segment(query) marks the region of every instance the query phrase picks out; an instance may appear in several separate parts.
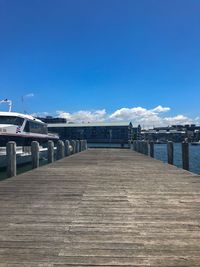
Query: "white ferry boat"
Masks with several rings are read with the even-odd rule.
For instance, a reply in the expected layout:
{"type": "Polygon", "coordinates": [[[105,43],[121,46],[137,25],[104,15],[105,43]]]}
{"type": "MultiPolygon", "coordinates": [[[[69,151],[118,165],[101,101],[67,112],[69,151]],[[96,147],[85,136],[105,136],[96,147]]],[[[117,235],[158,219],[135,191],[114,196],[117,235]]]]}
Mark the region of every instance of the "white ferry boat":
{"type": "MultiPolygon", "coordinates": [[[[59,136],[55,134],[52,134],[48,133],[47,124],[38,119],[34,118],[33,116],[20,113],[12,112],[10,107],[9,112],[0,112],[0,147],[5,147],[8,142],[12,141],[16,142],[17,146],[30,146],[32,141],[38,141],[40,145],[44,145],[45,144],[50,140],[56,142],[59,140],[59,136]]],[[[3,101],[5,102],[9,102],[9,100],[3,101]]]]}

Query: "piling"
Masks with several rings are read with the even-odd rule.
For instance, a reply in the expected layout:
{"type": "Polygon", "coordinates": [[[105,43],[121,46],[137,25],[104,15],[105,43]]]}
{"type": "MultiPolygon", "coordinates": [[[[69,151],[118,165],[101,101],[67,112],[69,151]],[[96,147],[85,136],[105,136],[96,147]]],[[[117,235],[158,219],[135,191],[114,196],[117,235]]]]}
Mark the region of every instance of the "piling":
{"type": "Polygon", "coordinates": [[[137,139],[136,144],[136,151],[139,152],[139,147],[140,149],[139,145],[139,141],[137,139]]]}
{"type": "Polygon", "coordinates": [[[170,140],[167,144],[167,150],[168,160],[168,164],[169,164],[173,165],[174,163],[174,148],[172,140],[171,142],[170,140]]]}
{"type": "Polygon", "coordinates": [[[16,176],[16,143],[14,142],[8,142],[6,146],[7,160],[7,177],[9,178],[15,176],[16,176]]]}
{"type": "Polygon", "coordinates": [[[137,152],[140,153],[141,153],[141,141],[137,141],[137,152]]]}
{"type": "Polygon", "coordinates": [[[140,149],[142,154],[144,154],[145,150],[145,146],[144,141],[141,141],[141,145],[140,143],[141,148],[140,149]]]}
{"type": "Polygon", "coordinates": [[[72,150],[71,154],[77,153],[76,152],[76,141],[74,140],[70,140],[70,144],[72,148],[72,150]]]}
{"type": "Polygon", "coordinates": [[[133,142],[133,150],[136,151],[137,141],[135,139],[133,142]]]}
{"type": "Polygon", "coordinates": [[[80,140],[79,143],[79,152],[83,151],[83,140],[80,140]]]}
{"type": "Polygon", "coordinates": [[[76,146],[75,151],[77,153],[79,153],[80,149],[80,144],[79,140],[74,141],[76,142],[76,146]]]}
{"type": "Polygon", "coordinates": [[[32,169],[38,168],[39,166],[39,143],[36,141],[32,141],[31,146],[32,163],[32,169]]]}
{"type": "Polygon", "coordinates": [[[183,169],[188,170],[189,170],[189,146],[188,142],[183,142],[182,145],[182,157],[183,169]]]}
{"type": "Polygon", "coordinates": [[[84,151],[85,149],[85,140],[81,140],[81,151],[84,151]]]}
{"type": "Polygon", "coordinates": [[[82,151],[85,151],[86,149],[86,140],[82,140],[82,151]]]}
{"type": "Polygon", "coordinates": [[[132,150],[133,150],[133,141],[131,140],[129,140],[128,143],[129,148],[132,150]]]}
{"type": "Polygon", "coordinates": [[[87,150],[87,140],[82,140],[82,142],[83,150],[87,150]]]}
{"type": "Polygon", "coordinates": [[[70,144],[69,140],[66,140],[65,143],[65,156],[70,156],[71,153],[70,148],[70,144]]]}
{"type": "Polygon", "coordinates": [[[79,144],[79,152],[81,152],[81,144],[82,146],[81,142],[82,144],[81,140],[78,140],[79,144]]]}
{"type": "Polygon", "coordinates": [[[59,160],[63,158],[64,158],[65,154],[65,151],[64,142],[60,140],[57,142],[57,160],[59,160]]]}
{"type": "Polygon", "coordinates": [[[150,143],[150,157],[154,158],[154,143],[152,140],[150,143]]]}
{"type": "Polygon", "coordinates": [[[48,141],[48,163],[53,163],[54,161],[54,142],[52,141],[48,141]]]}
{"type": "Polygon", "coordinates": [[[144,141],[141,141],[141,153],[144,154],[145,150],[145,146],[144,141]]]}
{"type": "Polygon", "coordinates": [[[138,141],[134,140],[133,145],[133,150],[136,151],[137,147],[137,142],[138,141]]]}
{"type": "Polygon", "coordinates": [[[142,141],[139,141],[139,152],[142,153],[143,149],[143,145],[142,141]]]}
{"type": "Polygon", "coordinates": [[[149,148],[148,143],[147,141],[144,141],[144,154],[148,156],[149,152],[149,148]]]}
{"type": "Polygon", "coordinates": [[[84,140],[85,146],[85,150],[89,149],[88,148],[87,140],[84,140]]]}
{"type": "Polygon", "coordinates": [[[131,145],[131,150],[134,150],[134,140],[132,140],[131,145]]]}
{"type": "Polygon", "coordinates": [[[130,149],[135,150],[135,140],[133,140],[132,143],[132,148],[130,149]]]}

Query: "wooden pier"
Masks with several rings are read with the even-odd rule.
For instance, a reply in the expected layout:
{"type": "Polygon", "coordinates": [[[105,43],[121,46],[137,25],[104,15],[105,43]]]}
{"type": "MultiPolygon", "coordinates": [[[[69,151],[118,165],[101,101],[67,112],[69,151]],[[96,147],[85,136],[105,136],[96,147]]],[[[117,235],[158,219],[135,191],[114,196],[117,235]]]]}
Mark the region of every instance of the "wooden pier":
{"type": "Polygon", "coordinates": [[[92,149],[65,158],[45,166],[12,178],[0,182],[0,267],[55,267],[74,266],[81,267],[85,266],[128,267],[142,266],[163,267],[189,267],[200,266],[200,176],[194,174],[156,160],[128,149],[92,149]]]}

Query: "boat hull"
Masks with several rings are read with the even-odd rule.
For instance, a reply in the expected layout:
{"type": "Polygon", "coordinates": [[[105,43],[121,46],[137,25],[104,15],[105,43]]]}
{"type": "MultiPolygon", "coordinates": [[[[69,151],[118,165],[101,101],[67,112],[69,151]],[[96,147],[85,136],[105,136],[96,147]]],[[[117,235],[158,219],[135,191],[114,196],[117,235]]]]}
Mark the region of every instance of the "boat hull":
{"type": "Polygon", "coordinates": [[[13,141],[15,142],[17,146],[30,146],[32,141],[37,141],[39,144],[44,146],[44,145],[48,143],[49,140],[53,141],[55,144],[58,140],[59,139],[52,136],[39,137],[37,136],[28,136],[12,135],[0,135],[0,147],[5,147],[8,142],[13,141]]]}

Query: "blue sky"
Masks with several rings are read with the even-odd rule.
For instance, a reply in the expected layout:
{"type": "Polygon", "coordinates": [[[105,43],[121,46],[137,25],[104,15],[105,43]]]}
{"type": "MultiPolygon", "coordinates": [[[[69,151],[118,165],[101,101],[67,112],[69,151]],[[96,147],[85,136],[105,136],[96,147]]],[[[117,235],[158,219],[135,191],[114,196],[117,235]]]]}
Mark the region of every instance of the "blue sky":
{"type": "MultiPolygon", "coordinates": [[[[85,114],[86,120],[121,119],[140,120],[144,118],[144,123],[150,125],[156,123],[150,116],[158,116],[161,124],[166,122],[162,118],[175,118],[179,115],[183,116],[183,122],[199,120],[200,74],[200,0],[194,0],[85,0],[0,0],[0,99],[8,98],[13,100],[15,111],[23,111],[20,97],[33,93],[33,97],[25,97],[25,109],[30,113],[47,113],[83,120],[85,114]],[[153,111],[159,105],[168,109],[153,111]],[[100,117],[96,116],[96,111],[101,111],[100,117]],[[138,107],[140,115],[138,119],[138,107]],[[149,112],[154,114],[147,116],[149,112]]],[[[175,119],[166,121],[170,123],[177,122],[175,119]]],[[[5,105],[1,105],[0,109],[5,109],[5,105]]]]}

